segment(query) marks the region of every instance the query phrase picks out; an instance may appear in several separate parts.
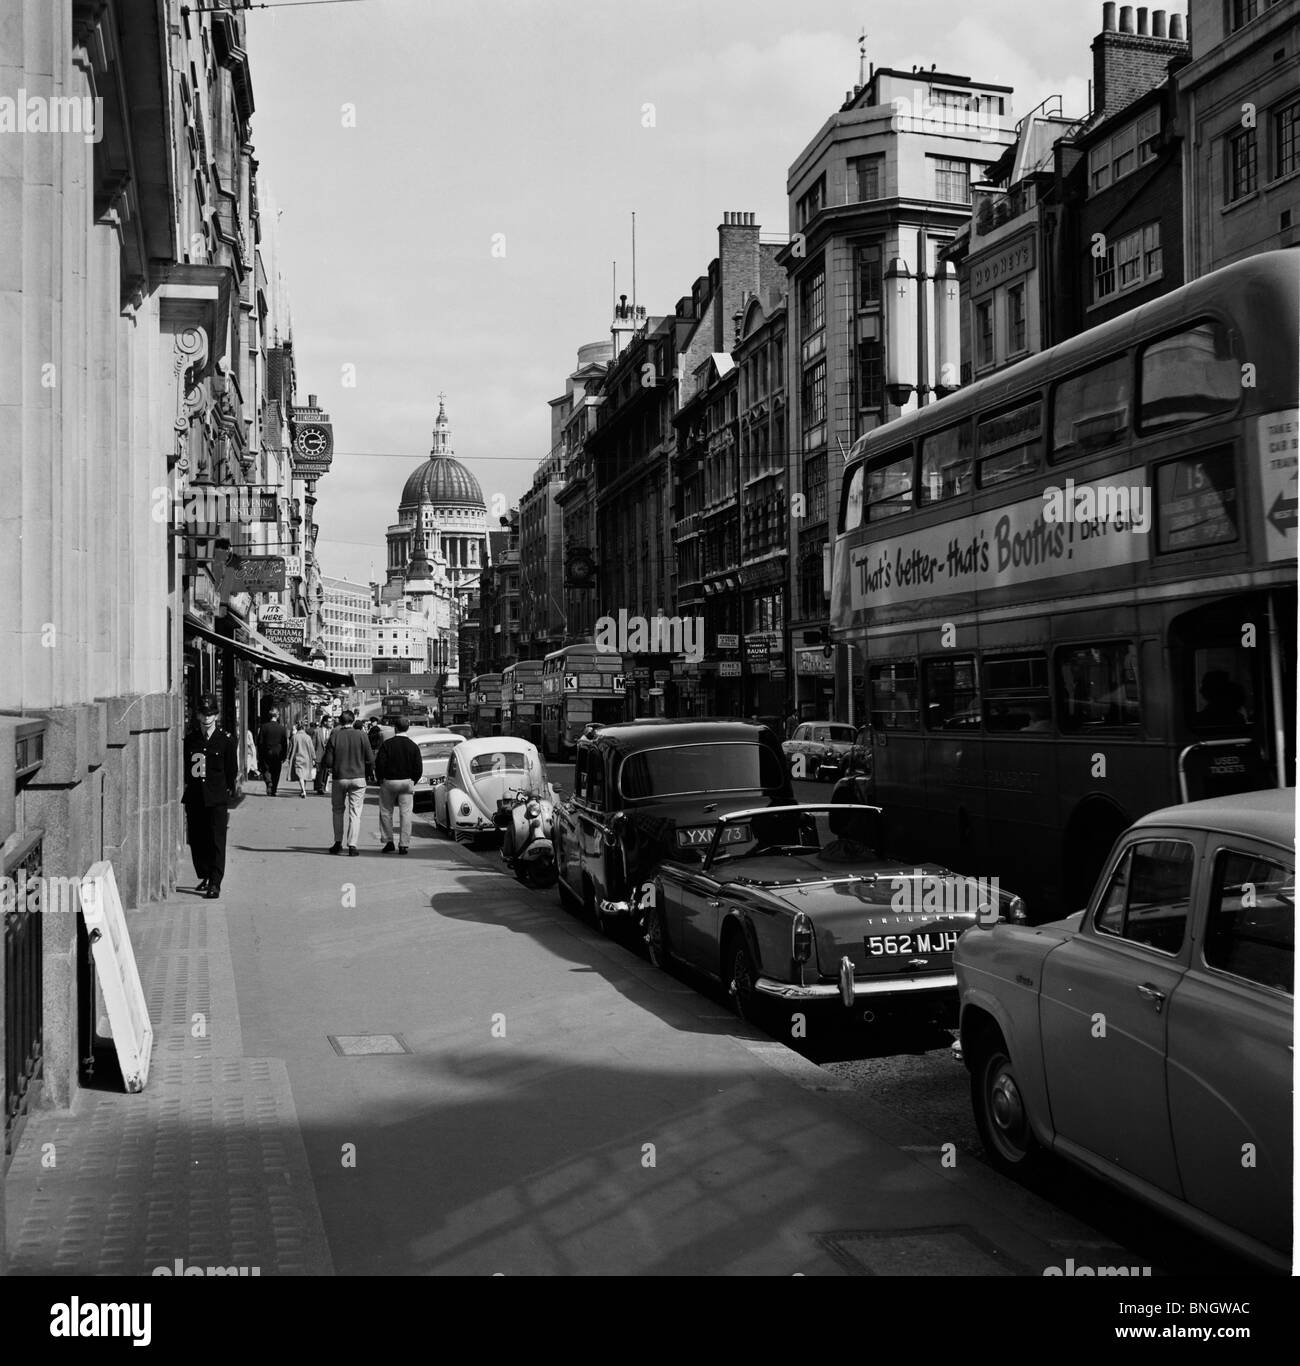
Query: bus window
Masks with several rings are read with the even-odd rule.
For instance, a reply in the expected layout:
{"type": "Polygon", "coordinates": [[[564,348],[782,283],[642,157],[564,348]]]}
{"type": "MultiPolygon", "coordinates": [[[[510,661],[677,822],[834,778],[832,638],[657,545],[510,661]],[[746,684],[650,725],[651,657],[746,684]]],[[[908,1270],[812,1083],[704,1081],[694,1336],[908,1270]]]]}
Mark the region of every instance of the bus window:
{"type": "Polygon", "coordinates": [[[1140,352],[1138,425],[1141,433],[1145,435],[1181,426],[1213,415],[1234,410],[1242,397],[1241,367],[1233,352],[1229,330],[1217,321],[1209,320],[1149,344],[1140,352]]]}
{"type": "Polygon", "coordinates": [[[866,472],[866,499],[868,520],[874,520],[910,511],[912,504],[913,480],[913,461],[909,447],[908,453],[900,459],[896,452],[866,472]]]}
{"type": "Polygon", "coordinates": [[[861,526],[863,518],[863,496],[865,472],[865,465],[859,464],[852,471],[845,485],[840,531],[844,532],[856,529],[861,526]]]}
{"type": "Polygon", "coordinates": [[[981,722],[980,702],[976,680],[975,661],[973,656],[928,660],[924,664],[926,730],[959,731],[979,730],[981,722]]]}
{"type": "Polygon", "coordinates": [[[1122,440],[1127,431],[1131,392],[1130,366],[1127,355],[1121,355],[1058,383],[1053,393],[1052,460],[1057,461],[1073,458],[1109,447],[1122,440]]]}
{"type": "Polygon", "coordinates": [[[908,662],[870,666],[871,711],[871,724],[878,729],[918,730],[919,726],[916,664],[908,662]]]}
{"type": "Polygon", "coordinates": [[[1110,642],[1104,644],[1063,648],[1057,651],[1058,711],[1062,732],[1073,733],[1099,727],[1137,726],[1140,722],[1136,647],[1130,642],[1110,642]]]}
{"type": "Polygon", "coordinates": [[[1251,728],[1256,718],[1257,692],[1253,657],[1259,652],[1238,647],[1220,646],[1189,650],[1189,669],[1184,679],[1184,691],[1188,724],[1193,730],[1241,734],[1251,728]]]}
{"type": "Polygon", "coordinates": [[[971,426],[964,422],[924,438],[921,448],[921,473],[919,495],[922,505],[970,492],[973,481],[971,426]]]}
{"type": "Polygon", "coordinates": [[[980,420],[977,428],[978,480],[981,488],[991,486],[1033,471],[1042,464],[1043,417],[1041,396],[1036,395],[1031,399],[980,420]]]}
{"type": "Polygon", "coordinates": [[[1004,733],[1043,732],[1051,729],[1051,716],[1047,656],[1035,654],[987,658],[983,661],[984,723],[987,730],[1004,733]]]}

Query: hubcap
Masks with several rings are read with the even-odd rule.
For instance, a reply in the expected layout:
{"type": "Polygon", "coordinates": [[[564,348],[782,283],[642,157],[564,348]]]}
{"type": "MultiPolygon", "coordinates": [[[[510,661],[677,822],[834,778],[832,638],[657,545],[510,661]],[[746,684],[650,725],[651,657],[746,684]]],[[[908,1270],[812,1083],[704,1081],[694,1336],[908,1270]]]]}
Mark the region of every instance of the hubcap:
{"type": "Polygon", "coordinates": [[[1025,1118],[1023,1103],[1014,1077],[1004,1065],[994,1077],[990,1090],[990,1110],[992,1118],[1001,1135],[1018,1150],[1022,1147],[1025,1118]]]}

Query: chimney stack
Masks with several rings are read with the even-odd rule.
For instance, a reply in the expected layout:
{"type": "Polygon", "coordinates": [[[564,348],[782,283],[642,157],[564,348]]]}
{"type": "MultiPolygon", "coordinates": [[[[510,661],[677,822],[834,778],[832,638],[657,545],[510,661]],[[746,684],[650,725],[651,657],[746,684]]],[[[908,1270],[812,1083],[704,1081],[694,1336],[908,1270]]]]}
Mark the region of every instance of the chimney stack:
{"type": "Polygon", "coordinates": [[[1133,6],[1119,6],[1117,27],[1115,20],[1116,5],[1108,0],[1103,6],[1102,30],[1091,43],[1094,59],[1093,98],[1095,117],[1104,119],[1153,89],[1166,77],[1170,61],[1188,55],[1188,47],[1183,38],[1183,19],[1178,14],[1168,15],[1169,32],[1166,37],[1166,10],[1154,10],[1154,25],[1149,28],[1148,21],[1152,11],[1139,6],[1135,23],[1133,6]]]}
{"type": "Polygon", "coordinates": [[[317,394],[308,394],[308,407],[314,409],[317,407],[317,394]]]}
{"type": "Polygon", "coordinates": [[[752,211],[726,211],[719,229],[718,271],[720,296],[714,306],[713,349],[718,352],[729,351],[734,345],[725,333],[725,320],[743,316],[745,301],[750,294],[758,291],[760,280],[759,228],[752,211]]]}

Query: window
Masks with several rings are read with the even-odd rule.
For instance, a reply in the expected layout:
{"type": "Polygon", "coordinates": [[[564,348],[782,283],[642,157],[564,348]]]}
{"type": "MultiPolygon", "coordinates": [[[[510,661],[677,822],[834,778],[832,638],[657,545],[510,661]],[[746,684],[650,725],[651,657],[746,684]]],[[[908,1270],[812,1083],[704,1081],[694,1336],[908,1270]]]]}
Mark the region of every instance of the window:
{"type": "Polygon", "coordinates": [[[673,746],[631,754],[623,762],[618,781],[622,795],[631,801],[685,794],[737,791],[777,791],[783,786],[785,776],[781,760],[767,746],[741,743],[716,743],[673,746]]]}
{"type": "Polygon", "coordinates": [[[924,676],[926,730],[931,731],[979,731],[981,721],[974,655],[925,661],[924,676]]]}
{"type": "Polygon", "coordinates": [[[1123,854],[1096,914],[1095,926],[1101,932],[1175,956],[1181,949],[1185,934],[1194,868],[1193,845],[1177,840],[1152,840],[1131,845],[1123,854]]]}
{"type": "Polygon", "coordinates": [[[805,370],[803,377],[802,406],[802,425],[805,432],[824,423],[827,415],[826,402],[826,363],[824,359],[805,370]]]}
{"type": "Polygon", "coordinates": [[[1023,284],[1010,287],[1007,291],[1007,349],[1009,356],[1025,350],[1026,345],[1025,290],[1023,284]]]}
{"type": "Polygon", "coordinates": [[[1056,654],[1058,713],[1061,730],[1067,733],[1077,733],[1104,727],[1137,726],[1140,722],[1136,647],[1130,642],[1113,642],[1103,644],[1059,649],[1056,654]]]}
{"type": "Polygon", "coordinates": [[[1236,408],[1241,395],[1241,370],[1226,327],[1214,320],[1198,323],[1177,333],[1146,345],[1139,356],[1139,430],[1144,434],[1167,430],[1236,408]]]}
{"type": "Polygon", "coordinates": [[[983,710],[985,728],[990,731],[1005,733],[1043,732],[1051,729],[1051,716],[1047,658],[1045,654],[1037,654],[984,658],[983,665],[984,701],[983,710]]]}
{"type": "Polygon", "coordinates": [[[796,203],[796,223],[798,228],[803,229],[821,210],[825,204],[825,179],[824,174],[796,203]]]}
{"type": "Polygon", "coordinates": [[[860,409],[882,409],[884,400],[883,375],[883,345],[878,341],[864,341],[859,343],[858,351],[859,373],[859,394],[858,405],[860,409]]]}
{"type": "Polygon", "coordinates": [[[1155,158],[1160,130],[1160,110],[1154,107],[1138,118],[1136,126],[1137,150],[1137,161],[1140,166],[1155,158]]]}
{"type": "Polygon", "coordinates": [[[961,423],[927,437],[922,441],[921,454],[920,503],[924,505],[969,492],[973,483],[972,437],[970,423],[961,423]]]}
{"type": "Polygon", "coordinates": [[[863,518],[863,499],[865,479],[865,467],[860,463],[852,471],[844,485],[843,508],[839,530],[843,532],[853,530],[861,526],[863,518]]]}
{"type": "Polygon", "coordinates": [[[826,519],[826,483],[827,477],[826,456],[822,454],[806,460],[804,470],[804,487],[808,524],[813,525],[826,519]]]}
{"type": "Polygon", "coordinates": [[[801,336],[804,340],[823,328],[825,323],[825,276],[824,267],[819,266],[815,272],[803,278],[800,289],[801,336]]]}
{"type": "Polygon", "coordinates": [[[1094,302],[1100,302],[1121,292],[1143,286],[1162,275],[1162,253],[1159,223],[1152,223],[1107,241],[1105,256],[1094,257],[1094,302]]]}
{"type": "Polygon", "coordinates": [[[1258,12],[1258,0],[1228,0],[1229,32],[1234,32],[1254,19],[1258,12]]]}
{"type": "Polygon", "coordinates": [[[1232,203],[1255,192],[1257,185],[1257,151],[1256,130],[1248,127],[1227,138],[1225,177],[1226,203],[1232,203]]]}
{"type": "Polygon", "coordinates": [[[1036,395],[1029,400],[981,419],[977,426],[978,482],[982,489],[1033,471],[1042,464],[1043,408],[1041,397],[1036,395]]]}
{"type": "Polygon", "coordinates": [[[1131,389],[1128,357],[1120,356],[1057,384],[1053,397],[1053,459],[1064,459],[1106,448],[1122,439],[1127,431],[1131,389]]]}
{"type": "Polygon", "coordinates": [[[855,254],[858,286],[857,291],[858,306],[859,310],[878,305],[881,301],[882,277],[882,249],[878,243],[857,247],[855,254]]]}
{"type": "Polygon", "coordinates": [[[981,366],[991,364],[993,359],[993,324],[992,301],[975,305],[976,355],[977,365],[981,366]]]}
{"type": "Polygon", "coordinates": [[[1245,735],[1252,730],[1258,718],[1258,708],[1254,653],[1238,644],[1202,645],[1192,649],[1184,670],[1184,704],[1189,728],[1207,736],[1245,735]]]}
{"type": "Polygon", "coordinates": [[[1297,144],[1297,123],[1300,118],[1300,100],[1295,100],[1273,114],[1274,173],[1275,177],[1282,177],[1300,169],[1300,157],[1297,144]]]}
{"type": "Polygon", "coordinates": [[[1147,111],[1136,120],[1118,129],[1109,137],[1097,143],[1089,152],[1089,182],[1092,193],[1098,193],[1155,157],[1160,128],[1160,112],[1157,107],[1147,111]]]}
{"type": "Polygon", "coordinates": [[[970,204],[970,172],[969,163],[964,160],[936,157],[929,157],[933,167],[934,185],[934,197],[943,202],[965,204],[970,204]]]}
{"type": "Polygon", "coordinates": [[[912,505],[913,475],[913,461],[910,450],[903,458],[895,458],[875,464],[866,471],[866,499],[868,520],[876,520],[909,511],[912,505]]]}
{"type": "Polygon", "coordinates": [[[1216,858],[1210,897],[1204,951],[1206,965],[1293,996],[1294,992],[1295,872],[1269,860],[1241,852],[1221,850],[1216,858]]]}
{"type": "Polygon", "coordinates": [[[871,665],[869,669],[870,707],[871,726],[881,729],[918,730],[917,668],[914,662],[871,665]]]}
{"type": "Polygon", "coordinates": [[[884,155],[877,154],[849,160],[850,188],[851,192],[855,192],[857,203],[882,198],[883,189],[884,155]]]}
{"type": "Polygon", "coordinates": [[[1142,279],[1148,281],[1162,274],[1162,252],[1159,223],[1145,225],[1142,229],[1142,279]]]}

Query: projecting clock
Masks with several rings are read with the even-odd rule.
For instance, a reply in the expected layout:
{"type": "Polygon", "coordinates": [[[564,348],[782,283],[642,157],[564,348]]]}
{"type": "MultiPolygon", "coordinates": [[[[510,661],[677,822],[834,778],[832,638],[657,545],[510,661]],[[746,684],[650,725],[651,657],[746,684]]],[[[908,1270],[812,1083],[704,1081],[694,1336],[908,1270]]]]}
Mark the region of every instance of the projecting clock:
{"type": "Polygon", "coordinates": [[[305,426],[298,430],[294,444],[295,452],[310,457],[320,457],[329,453],[332,446],[331,432],[327,429],[317,426],[305,426]]]}
{"type": "Polygon", "coordinates": [[[576,552],[570,558],[567,565],[567,576],[570,586],[579,587],[587,586],[591,581],[595,571],[595,565],[589,553],[585,552],[576,552]]]}

